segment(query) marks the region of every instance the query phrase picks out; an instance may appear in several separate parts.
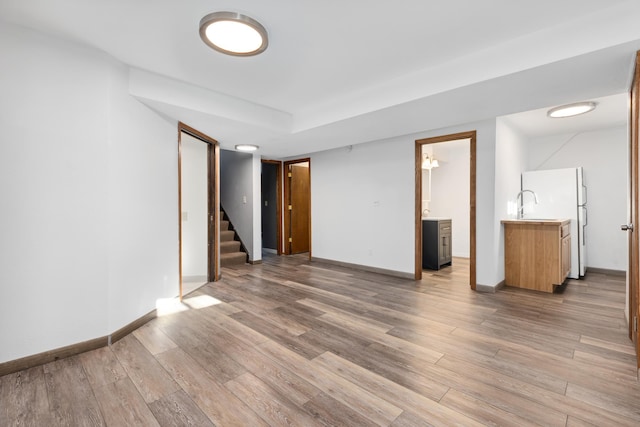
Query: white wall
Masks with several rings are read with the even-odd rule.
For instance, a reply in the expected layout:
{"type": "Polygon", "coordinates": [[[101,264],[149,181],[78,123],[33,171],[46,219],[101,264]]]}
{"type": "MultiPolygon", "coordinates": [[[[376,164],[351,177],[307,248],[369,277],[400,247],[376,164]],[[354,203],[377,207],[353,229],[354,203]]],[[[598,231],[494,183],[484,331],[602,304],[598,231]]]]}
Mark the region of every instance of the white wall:
{"type": "Polygon", "coordinates": [[[156,299],[177,294],[177,168],[176,125],[168,123],[127,95],[127,69],[102,53],[7,24],[0,24],[0,54],[3,59],[3,76],[0,80],[0,125],[2,129],[0,148],[0,195],[4,208],[0,225],[0,279],[5,291],[0,303],[0,343],[0,363],[106,335],[154,309],[156,299]]]}
{"type": "Polygon", "coordinates": [[[528,147],[528,159],[527,170],[540,170],[583,166],[585,182],[588,188],[588,224],[586,232],[587,267],[592,267],[624,271],[627,267],[627,234],[620,231],[620,225],[627,223],[628,138],[626,125],[583,133],[532,139],[528,147]]]}
{"type": "Polygon", "coordinates": [[[415,140],[423,138],[477,129],[477,282],[482,285],[494,286],[504,278],[504,271],[498,271],[496,261],[497,251],[495,233],[499,232],[494,219],[494,201],[495,121],[491,120],[416,134],[354,146],[352,150],[344,148],[311,154],[312,222],[312,253],[314,257],[329,259],[412,274],[414,270],[415,208],[415,168],[414,164],[415,140]]]}
{"type": "Polygon", "coordinates": [[[0,54],[3,63],[0,84],[0,126],[2,130],[0,148],[0,196],[4,207],[0,224],[0,281],[5,291],[0,301],[0,362],[104,335],[107,330],[108,184],[106,118],[107,74],[102,56],[78,47],[65,48],[37,34],[6,26],[0,26],[0,54]]]}
{"type": "Polygon", "coordinates": [[[312,255],[316,257],[404,272],[414,272],[414,253],[412,244],[414,237],[414,151],[413,140],[406,138],[394,141],[382,141],[354,146],[351,150],[344,148],[311,154],[312,255]]]}
{"type": "MultiPolygon", "coordinates": [[[[452,141],[443,143],[429,144],[434,156],[439,162],[439,167],[432,170],[432,194],[430,206],[431,212],[428,216],[452,218],[452,256],[469,258],[470,253],[470,144],[468,140],[452,141]]],[[[428,193],[428,189],[423,185],[423,196],[428,193]]],[[[428,170],[422,173],[427,176],[428,183],[428,170]]]]}
{"type": "Polygon", "coordinates": [[[177,123],[167,121],[128,94],[128,70],[122,65],[112,60],[111,65],[109,101],[109,212],[109,313],[108,332],[113,332],[156,308],[156,300],[178,295],[179,287],[178,218],[177,123]]]}
{"type": "Polygon", "coordinates": [[[256,261],[261,259],[261,244],[260,224],[261,218],[260,201],[261,193],[260,180],[261,166],[259,156],[251,154],[225,150],[220,150],[220,191],[221,203],[234,226],[236,231],[249,252],[249,260],[256,261]]]}
{"type": "MultiPolygon", "coordinates": [[[[516,199],[520,190],[521,174],[526,168],[528,139],[521,134],[505,118],[497,118],[496,123],[496,135],[495,208],[496,222],[498,223],[503,219],[517,218],[517,208],[516,199]]],[[[498,270],[504,272],[504,227],[500,225],[496,243],[498,250],[498,270]]]]}
{"type": "Polygon", "coordinates": [[[204,277],[206,282],[208,270],[208,177],[207,160],[208,144],[183,132],[181,138],[181,192],[182,226],[182,274],[186,277],[204,277]]]}

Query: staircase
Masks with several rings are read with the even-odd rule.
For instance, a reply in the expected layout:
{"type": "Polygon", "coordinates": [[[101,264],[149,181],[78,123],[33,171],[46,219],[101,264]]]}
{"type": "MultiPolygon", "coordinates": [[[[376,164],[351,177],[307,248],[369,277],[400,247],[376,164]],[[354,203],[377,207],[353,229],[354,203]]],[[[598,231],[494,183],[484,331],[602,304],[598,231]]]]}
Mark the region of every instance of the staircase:
{"type": "Polygon", "coordinates": [[[247,254],[244,252],[240,241],[232,227],[229,220],[225,218],[224,211],[221,211],[220,218],[220,266],[225,267],[246,263],[247,259],[247,254]]]}

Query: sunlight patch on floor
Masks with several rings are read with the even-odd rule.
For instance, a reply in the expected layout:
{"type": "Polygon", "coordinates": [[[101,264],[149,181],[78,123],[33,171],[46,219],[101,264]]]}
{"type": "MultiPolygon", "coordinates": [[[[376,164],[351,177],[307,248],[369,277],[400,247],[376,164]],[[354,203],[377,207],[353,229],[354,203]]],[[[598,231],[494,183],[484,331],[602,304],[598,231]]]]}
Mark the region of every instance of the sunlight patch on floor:
{"type": "Polygon", "coordinates": [[[207,295],[201,295],[182,299],[183,303],[187,305],[193,309],[199,309],[203,308],[208,307],[222,303],[223,302],[211,296],[207,295]]]}
{"type": "Polygon", "coordinates": [[[192,309],[200,309],[223,303],[221,301],[208,295],[199,295],[197,296],[183,298],[182,302],[178,297],[172,298],[161,298],[156,301],[156,308],[158,317],[164,316],[192,309]]]}

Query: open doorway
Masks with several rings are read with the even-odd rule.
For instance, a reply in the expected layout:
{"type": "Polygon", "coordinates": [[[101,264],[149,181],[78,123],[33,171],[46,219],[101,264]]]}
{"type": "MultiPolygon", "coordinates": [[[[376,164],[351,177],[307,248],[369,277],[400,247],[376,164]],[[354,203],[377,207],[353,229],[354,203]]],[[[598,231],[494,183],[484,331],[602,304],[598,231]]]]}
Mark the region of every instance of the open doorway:
{"type": "Polygon", "coordinates": [[[310,159],[306,158],[285,162],[284,167],[286,173],[284,191],[285,204],[284,227],[285,232],[284,253],[288,254],[309,253],[309,258],[311,258],[311,218],[310,159]]]}
{"type": "Polygon", "coordinates": [[[263,253],[269,253],[281,255],[283,251],[282,238],[282,192],[281,188],[282,176],[282,161],[262,160],[261,185],[261,207],[262,217],[261,221],[262,229],[262,249],[263,253]]]}
{"type": "Polygon", "coordinates": [[[471,289],[476,290],[476,252],[475,235],[476,211],[475,207],[476,171],[476,131],[461,133],[417,140],[415,154],[416,165],[415,246],[415,280],[421,280],[424,261],[431,268],[439,268],[444,265],[450,265],[455,256],[469,259],[469,284],[471,289]],[[446,197],[442,197],[445,182],[459,181],[461,175],[469,182],[459,185],[459,191],[466,192],[460,197],[456,197],[456,190],[447,191],[446,197]],[[432,245],[425,249],[424,243],[432,245]],[[458,170],[461,166],[465,171],[458,170]]]}
{"type": "Polygon", "coordinates": [[[219,223],[220,219],[219,196],[219,147],[217,141],[179,122],[178,142],[179,226],[179,273],[180,277],[179,292],[180,298],[203,285],[219,279],[219,223]]]}

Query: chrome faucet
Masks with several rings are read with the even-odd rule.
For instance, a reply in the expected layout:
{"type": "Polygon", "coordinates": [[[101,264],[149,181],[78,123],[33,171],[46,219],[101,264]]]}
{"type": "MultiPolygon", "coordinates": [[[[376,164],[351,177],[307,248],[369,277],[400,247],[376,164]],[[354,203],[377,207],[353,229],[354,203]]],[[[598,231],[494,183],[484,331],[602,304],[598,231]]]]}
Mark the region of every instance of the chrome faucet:
{"type": "Polygon", "coordinates": [[[516,204],[518,204],[518,199],[520,199],[520,204],[518,209],[517,218],[518,219],[523,219],[524,215],[524,206],[523,201],[524,193],[528,192],[532,194],[533,195],[535,204],[538,204],[538,199],[536,194],[534,191],[525,189],[519,192],[516,197],[516,204]]]}

